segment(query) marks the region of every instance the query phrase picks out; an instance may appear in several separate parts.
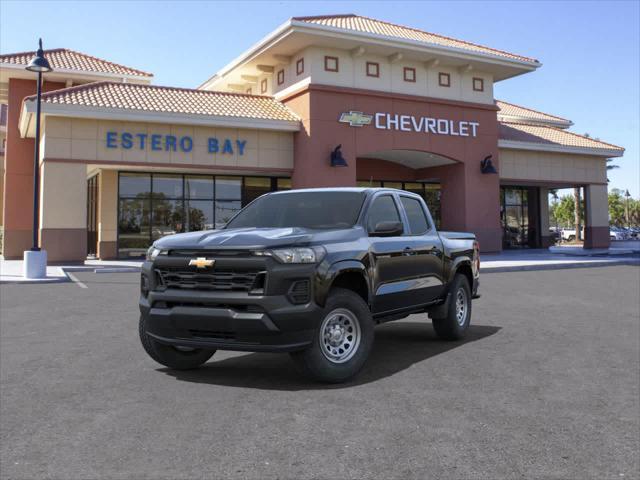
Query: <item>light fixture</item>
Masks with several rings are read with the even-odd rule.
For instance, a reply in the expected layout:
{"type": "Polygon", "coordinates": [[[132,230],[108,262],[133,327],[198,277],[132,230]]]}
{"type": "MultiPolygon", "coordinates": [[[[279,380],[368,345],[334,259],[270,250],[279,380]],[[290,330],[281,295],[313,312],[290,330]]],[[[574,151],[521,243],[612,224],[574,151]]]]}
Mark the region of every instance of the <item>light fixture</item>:
{"type": "Polygon", "coordinates": [[[341,143],[331,152],[330,159],[330,163],[332,167],[348,167],[347,161],[343,158],[341,150],[341,143]]]}
{"type": "Polygon", "coordinates": [[[480,163],[481,173],[484,174],[496,174],[498,173],[492,163],[492,155],[487,155],[480,163]]]}
{"type": "Polygon", "coordinates": [[[49,62],[44,55],[42,47],[42,41],[43,40],[39,39],[39,47],[35,55],[31,60],[26,69],[26,70],[34,72],[43,73],[50,72],[53,70],[49,62]]]}

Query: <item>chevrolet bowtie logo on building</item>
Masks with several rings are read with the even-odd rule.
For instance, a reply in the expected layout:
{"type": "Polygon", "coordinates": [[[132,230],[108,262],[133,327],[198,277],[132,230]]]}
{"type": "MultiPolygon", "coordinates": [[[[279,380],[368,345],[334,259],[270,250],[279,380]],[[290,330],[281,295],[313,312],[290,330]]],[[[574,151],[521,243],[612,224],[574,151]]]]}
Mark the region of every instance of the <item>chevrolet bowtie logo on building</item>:
{"type": "Polygon", "coordinates": [[[190,260],[189,265],[190,266],[195,266],[200,269],[210,267],[214,266],[215,260],[211,259],[207,259],[203,257],[197,257],[199,258],[192,259],[190,260]]]}
{"type": "Polygon", "coordinates": [[[372,123],[373,115],[366,114],[362,112],[358,111],[351,111],[347,112],[343,112],[340,117],[339,122],[344,123],[349,123],[350,126],[355,127],[361,127],[365,125],[369,125],[372,123]]]}

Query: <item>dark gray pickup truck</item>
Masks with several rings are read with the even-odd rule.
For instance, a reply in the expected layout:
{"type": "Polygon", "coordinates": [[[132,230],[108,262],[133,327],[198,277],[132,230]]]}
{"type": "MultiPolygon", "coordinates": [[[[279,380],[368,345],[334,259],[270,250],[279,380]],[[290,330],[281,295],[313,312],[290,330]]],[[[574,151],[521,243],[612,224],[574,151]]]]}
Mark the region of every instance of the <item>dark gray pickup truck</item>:
{"type": "Polygon", "coordinates": [[[480,259],[478,244],[473,234],[437,232],[423,198],[405,191],[375,188],[334,188],[285,191],[267,194],[247,205],[223,229],[179,234],[159,239],[149,250],[142,268],[139,333],[145,350],[155,361],[174,369],[196,368],[210,359],[216,350],[263,352],[289,352],[304,372],[323,382],[342,382],[352,377],[363,367],[374,342],[374,325],[419,313],[429,314],[438,337],[448,340],[461,339],[470,324],[472,298],[477,297],[480,259]]]}

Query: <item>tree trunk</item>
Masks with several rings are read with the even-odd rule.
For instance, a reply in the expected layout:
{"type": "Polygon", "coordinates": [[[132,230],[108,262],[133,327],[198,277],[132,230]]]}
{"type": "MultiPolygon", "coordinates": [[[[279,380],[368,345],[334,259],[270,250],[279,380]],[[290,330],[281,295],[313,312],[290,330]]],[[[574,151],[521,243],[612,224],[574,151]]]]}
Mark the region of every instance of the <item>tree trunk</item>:
{"type": "Polygon", "coordinates": [[[580,207],[581,200],[581,196],[580,187],[574,187],[574,220],[576,236],[576,240],[582,240],[581,228],[580,207]]]}

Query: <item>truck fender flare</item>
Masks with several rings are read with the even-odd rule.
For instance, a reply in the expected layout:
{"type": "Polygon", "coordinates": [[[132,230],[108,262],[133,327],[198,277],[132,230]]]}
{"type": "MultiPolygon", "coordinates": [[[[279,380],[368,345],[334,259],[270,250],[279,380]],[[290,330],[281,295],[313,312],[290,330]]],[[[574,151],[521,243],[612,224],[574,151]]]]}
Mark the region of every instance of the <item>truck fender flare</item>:
{"type": "Polygon", "coordinates": [[[371,299],[371,287],[367,273],[367,269],[363,263],[355,260],[342,260],[331,264],[323,275],[322,281],[319,283],[315,293],[316,302],[320,305],[324,305],[329,292],[334,282],[339,275],[345,273],[354,272],[362,275],[367,285],[368,294],[368,298],[371,299]]]}
{"type": "Polygon", "coordinates": [[[472,262],[470,258],[466,256],[462,256],[454,259],[453,263],[451,265],[449,272],[448,284],[452,284],[451,283],[458,272],[461,266],[467,266],[472,267],[472,262]]]}

